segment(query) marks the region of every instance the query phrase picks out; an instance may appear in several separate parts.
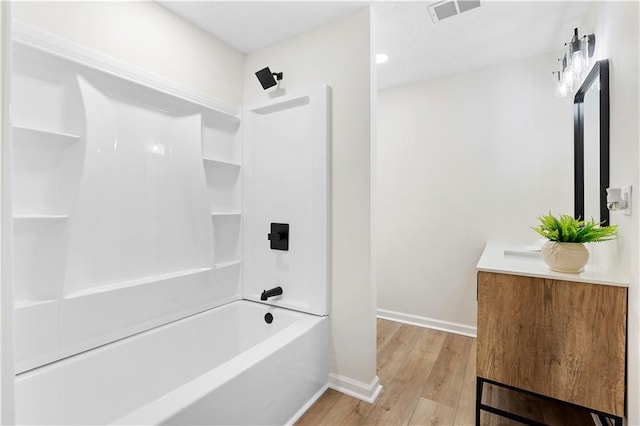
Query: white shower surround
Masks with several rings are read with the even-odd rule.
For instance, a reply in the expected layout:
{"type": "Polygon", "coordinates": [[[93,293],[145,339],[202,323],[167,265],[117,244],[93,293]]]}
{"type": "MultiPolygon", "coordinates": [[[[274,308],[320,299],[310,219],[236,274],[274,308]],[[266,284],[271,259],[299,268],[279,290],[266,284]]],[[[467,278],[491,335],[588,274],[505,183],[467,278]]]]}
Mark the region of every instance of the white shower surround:
{"type": "Polygon", "coordinates": [[[329,180],[329,110],[331,91],[328,86],[319,86],[307,90],[302,94],[292,94],[246,107],[243,116],[244,122],[243,161],[244,179],[243,216],[243,291],[245,299],[258,301],[262,290],[280,285],[284,290],[284,296],[271,302],[275,305],[318,315],[328,315],[328,275],[329,251],[328,230],[330,213],[329,180]],[[289,251],[271,250],[264,240],[271,222],[289,224],[289,251]]]}
{"type": "Polygon", "coordinates": [[[62,49],[32,39],[14,44],[13,108],[13,201],[14,230],[15,344],[16,373],[20,373],[124,337],[242,298],[241,265],[241,139],[239,111],[233,114],[153,86],[140,84],[136,78],[125,79],[120,72],[82,64],[73,45],[62,49]]]}
{"type": "MultiPolygon", "coordinates": [[[[30,167],[16,166],[13,193],[28,196],[13,203],[17,297],[15,307],[17,385],[17,419],[19,423],[104,423],[125,415],[121,422],[193,424],[230,423],[281,423],[295,420],[326,388],[328,373],[328,318],[240,301],[242,292],[242,181],[241,115],[239,111],[180,88],[75,45],[19,26],[14,34],[14,46],[23,66],[14,83],[17,102],[14,106],[14,148],[30,167]],[[251,344],[233,345],[234,340],[245,339],[248,327],[264,329],[263,314],[275,310],[287,331],[276,325],[249,338],[251,344]],[[199,364],[188,358],[224,346],[224,358],[199,364]],[[248,389],[269,383],[274,388],[247,398],[248,389]],[[115,231],[127,229],[139,239],[129,242],[115,231]],[[106,398],[113,399],[114,409],[100,410],[106,398]],[[36,261],[41,261],[45,273],[31,271],[36,261]],[[139,392],[125,402],[115,395],[139,392]],[[97,383],[110,383],[105,389],[93,394],[97,383]],[[218,324],[223,330],[200,333],[218,324]],[[163,382],[160,395],[154,383],[163,382]],[[198,400],[208,400],[205,410],[198,400]]],[[[315,140],[323,146],[300,171],[308,171],[314,189],[310,193],[313,223],[298,227],[293,238],[313,236],[319,248],[307,243],[301,270],[313,274],[313,286],[304,282],[304,274],[289,275],[288,253],[277,255],[278,279],[292,279],[285,295],[269,303],[323,315],[327,313],[328,213],[328,87],[321,88],[322,96],[316,100],[317,90],[302,96],[313,107],[302,112],[302,123],[314,122],[306,114],[320,112],[321,126],[311,126],[310,149],[315,140]],[[312,265],[315,257],[323,266],[312,265]]],[[[247,297],[255,299],[256,288],[274,286],[256,278],[247,297]]],[[[278,178],[272,173],[253,175],[260,179],[278,178]]]]}

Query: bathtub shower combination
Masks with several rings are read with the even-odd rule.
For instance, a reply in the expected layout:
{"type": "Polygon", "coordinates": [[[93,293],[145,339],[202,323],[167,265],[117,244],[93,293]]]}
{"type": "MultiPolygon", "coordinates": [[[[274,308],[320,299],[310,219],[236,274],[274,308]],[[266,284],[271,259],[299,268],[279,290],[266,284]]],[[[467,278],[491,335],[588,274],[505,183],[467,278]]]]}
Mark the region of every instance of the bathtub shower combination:
{"type": "Polygon", "coordinates": [[[5,176],[12,182],[11,201],[2,207],[13,216],[11,253],[15,303],[16,422],[22,424],[281,424],[293,422],[327,387],[329,326],[328,319],[329,134],[330,90],[324,86],[238,109],[129,67],[61,39],[18,25],[14,29],[12,61],[12,166],[5,176]]]}

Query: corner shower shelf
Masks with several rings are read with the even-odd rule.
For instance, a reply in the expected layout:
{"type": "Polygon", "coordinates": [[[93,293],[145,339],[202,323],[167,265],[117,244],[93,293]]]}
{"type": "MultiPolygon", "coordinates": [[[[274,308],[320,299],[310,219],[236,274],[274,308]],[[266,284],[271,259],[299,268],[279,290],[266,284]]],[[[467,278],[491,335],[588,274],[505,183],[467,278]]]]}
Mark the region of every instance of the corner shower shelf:
{"type": "Polygon", "coordinates": [[[239,163],[223,160],[214,159],[208,158],[203,158],[204,164],[207,165],[217,165],[231,167],[241,167],[241,164],[239,163]]]}
{"type": "Polygon", "coordinates": [[[55,131],[41,129],[25,126],[13,125],[13,134],[14,140],[21,144],[29,142],[36,144],[47,144],[62,147],[66,147],[79,140],[80,136],[78,135],[55,131]]]}
{"type": "Polygon", "coordinates": [[[240,265],[242,262],[239,260],[233,260],[235,261],[230,261],[226,262],[216,263],[214,267],[216,270],[225,268],[230,267],[236,265],[240,265]]]}
{"type": "Polygon", "coordinates": [[[212,216],[241,216],[241,212],[236,212],[238,211],[232,212],[213,211],[211,213],[212,216]]]}

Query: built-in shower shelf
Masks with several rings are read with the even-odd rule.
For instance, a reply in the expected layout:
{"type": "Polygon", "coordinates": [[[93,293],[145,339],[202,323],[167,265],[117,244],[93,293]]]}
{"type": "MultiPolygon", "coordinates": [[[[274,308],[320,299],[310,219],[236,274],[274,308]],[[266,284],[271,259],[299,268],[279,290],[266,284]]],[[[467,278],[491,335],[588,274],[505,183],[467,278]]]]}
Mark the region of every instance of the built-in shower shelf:
{"type": "Polygon", "coordinates": [[[63,220],[68,218],[68,215],[44,214],[15,214],[13,217],[14,220],[37,221],[50,220],[63,220]]]}
{"type": "Polygon", "coordinates": [[[72,144],[80,139],[80,135],[71,134],[67,133],[25,126],[13,125],[13,139],[18,145],[29,144],[39,144],[55,146],[63,148],[72,144]]]}
{"type": "Polygon", "coordinates": [[[154,275],[126,281],[122,281],[110,284],[95,286],[71,293],[65,296],[66,299],[70,299],[100,293],[131,287],[157,282],[165,281],[190,275],[203,273],[208,271],[212,271],[213,268],[207,267],[209,268],[196,268],[184,270],[163,274],[154,275]]]}
{"type": "Polygon", "coordinates": [[[241,216],[241,212],[236,211],[234,212],[215,211],[212,211],[211,214],[213,216],[241,216]]]}
{"type": "Polygon", "coordinates": [[[215,269],[221,269],[237,265],[240,265],[242,262],[239,260],[233,260],[235,261],[231,261],[218,263],[215,264],[215,269]]]}
{"type": "Polygon", "coordinates": [[[48,299],[44,300],[18,300],[14,302],[14,308],[17,309],[26,308],[45,305],[50,304],[55,304],[59,302],[59,300],[57,299],[48,299]]]}
{"type": "Polygon", "coordinates": [[[208,158],[203,158],[203,159],[205,166],[207,165],[211,165],[228,167],[232,167],[237,168],[241,167],[241,164],[239,163],[223,160],[208,158]]]}

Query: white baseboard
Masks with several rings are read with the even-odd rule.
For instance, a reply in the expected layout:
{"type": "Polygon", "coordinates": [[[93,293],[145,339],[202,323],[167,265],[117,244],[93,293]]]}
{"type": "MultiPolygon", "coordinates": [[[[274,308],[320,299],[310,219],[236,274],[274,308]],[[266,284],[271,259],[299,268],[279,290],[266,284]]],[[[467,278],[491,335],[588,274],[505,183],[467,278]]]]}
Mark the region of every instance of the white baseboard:
{"type": "Polygon", "coordinates": [[[379,384],[379,380],[377,376],[368,384],[343,376],[337,374],[329,373],[329,388],[330,388],[363,401],[373,404],[379,395],[382,389],[382,385],[379,384]]]}
{"type": "Polygon", "coordinates": [[[458,334],[470,337],[477,337],[477,328],[468,325],[440,320],[409,314],[381,309],[377,309],[377,317],[383,319],[404,323],[437,330],[458,334]]]}

